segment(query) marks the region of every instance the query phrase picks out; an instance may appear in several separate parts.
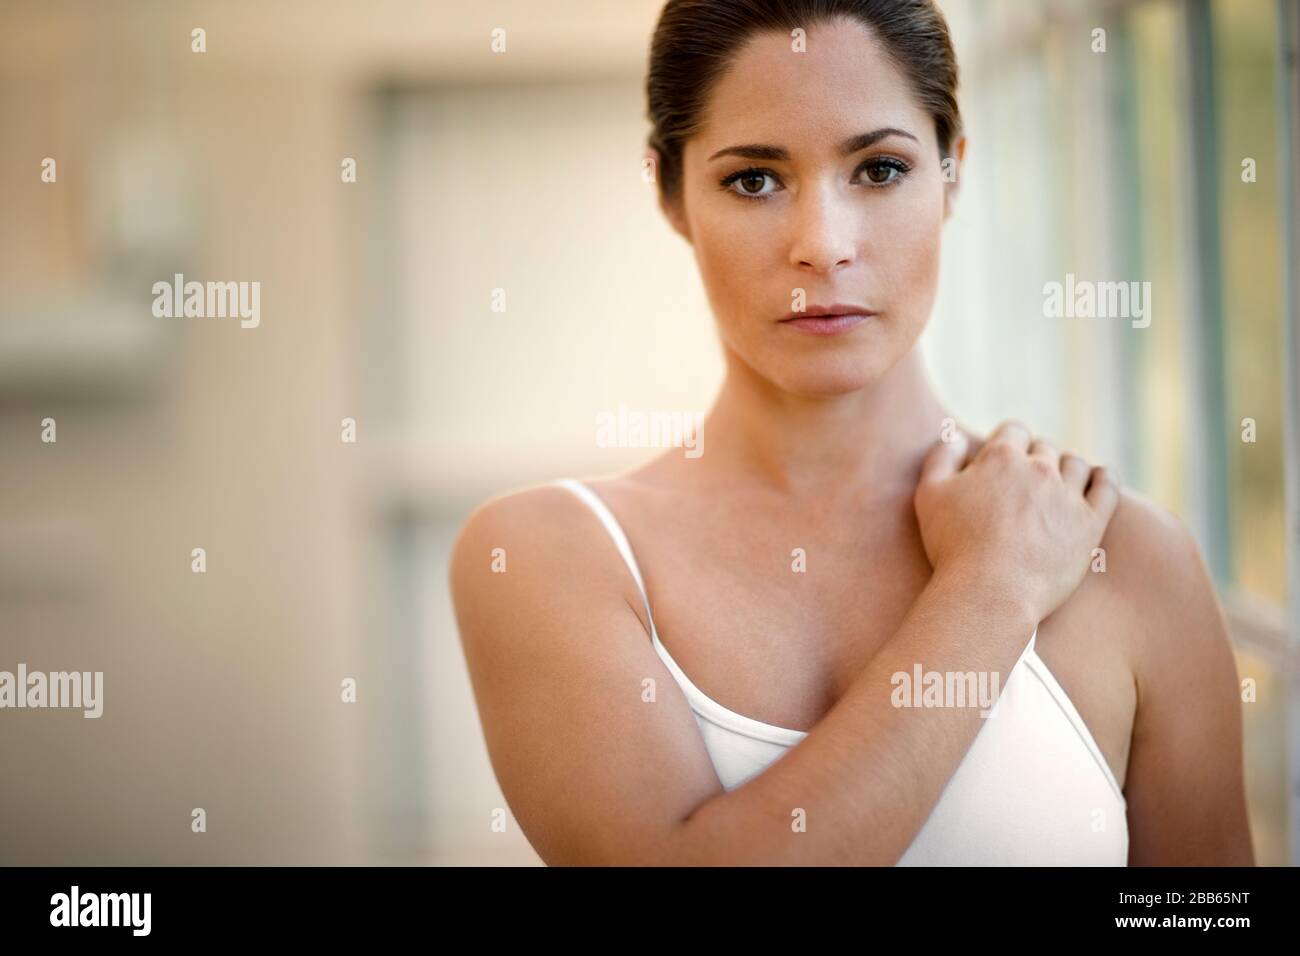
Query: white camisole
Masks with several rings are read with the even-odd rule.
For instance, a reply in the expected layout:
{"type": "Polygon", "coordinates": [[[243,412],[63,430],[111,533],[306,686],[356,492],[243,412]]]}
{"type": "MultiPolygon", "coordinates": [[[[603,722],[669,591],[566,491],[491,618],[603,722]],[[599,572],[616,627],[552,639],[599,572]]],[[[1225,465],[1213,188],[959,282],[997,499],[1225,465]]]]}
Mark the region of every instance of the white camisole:
{"type": "MultiPolygon", "coordinates": [[[[1128,846],[1126,801],[1107,762],[1071,700],[1035,651],[1036,630],[1007,678],[997,702],[899,865],[1126,865],[1128,846]]],[[[591,507],[613,539],[642,595],[655,651],[682,690],[693,712],[723,789],[732,790],[760,773],[807,736],[807,732],[771,725],[727,709],[699,690],[673,659],[657,634],[642,576],[624,532],[603,500],[583,483],[569,478],[557,480],[591,507]]]]}

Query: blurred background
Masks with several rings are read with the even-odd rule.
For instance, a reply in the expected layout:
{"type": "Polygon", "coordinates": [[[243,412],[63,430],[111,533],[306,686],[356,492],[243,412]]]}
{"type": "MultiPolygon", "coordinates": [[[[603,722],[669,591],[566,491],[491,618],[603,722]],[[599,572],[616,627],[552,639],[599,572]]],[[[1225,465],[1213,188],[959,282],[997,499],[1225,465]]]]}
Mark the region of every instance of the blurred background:
{"type": "MultiPolygon", "coordinates": [[[[446,590],[448,548],[468,511],[494,493],[561,476],[621,471],[658,450],[597,447],[594,415],[611,408],[707,410],[723,369],[691,251],[663,222],[641,171],[646,51],[662,0],[121,1],[4,0],[0,27],[0,669],[104,671],[104,712],[0,711],[0,864],[539,864],[514,822],[494,833],[493,811],[506,807],[487,758],[446,590]],[[242,329],[237,318],[155,318],[151,284],[180,272],[187,280],[261,282],[261,325],[242,329]],[[206,832],[191,831],[193,809],[206,811],[206,832]],[[206,571],[192,571],[193,549],[204,548],[206,571]]],[[[1297,14],[1294,0],[943,0],[962,66],[961,103],[971,141],[957,213],[948,227],[941,292],[924,345],[943,397],[977,428],[1014,416],[1088,456],[1180,515],[1199,539],[1230,617],[1240,673],[1256,682],[1258,699],[1244,705],[1250,814],[1260,864],[1300,861],[1300,705],[1296,691],[1297,483],[1297,14]],[[1151,281],[1152,323],[1043,316],[1043,284],[1066,276],[1151,281]]]]}

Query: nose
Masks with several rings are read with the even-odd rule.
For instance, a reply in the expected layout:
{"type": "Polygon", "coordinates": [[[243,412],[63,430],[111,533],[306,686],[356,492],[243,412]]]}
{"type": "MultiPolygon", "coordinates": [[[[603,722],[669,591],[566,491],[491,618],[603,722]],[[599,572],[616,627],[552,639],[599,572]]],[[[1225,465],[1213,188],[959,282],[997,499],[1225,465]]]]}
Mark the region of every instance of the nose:
{"type": "Polygon", "coordinates": [[[805,190],[796,203],[794,235],[790,250],[791,264],[800,269],[818,274],[829,274],[851,263],[855,256],[858,223],[853,205],[836,196],[833,189],[805,190]]]}

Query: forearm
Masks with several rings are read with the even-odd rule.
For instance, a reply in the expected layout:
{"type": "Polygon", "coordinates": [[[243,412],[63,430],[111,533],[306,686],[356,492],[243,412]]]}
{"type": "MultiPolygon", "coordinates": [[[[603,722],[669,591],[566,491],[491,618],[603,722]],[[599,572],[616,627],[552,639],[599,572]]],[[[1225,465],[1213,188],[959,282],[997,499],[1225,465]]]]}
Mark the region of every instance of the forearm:
{"type": "Polygon", "coordinates": [[[872,658],[845,694],[801,742],[763,772],[740,787],[708,799],[681,822],[662,846],[662,863],[692,865],[893,865],[917,835],[983,724],[979,705],[911,708],[892,704],[894,673],[912,674],[918,662],[926,672],[998,672],[1000,689],[1037,625],[1032,611],[1006,589],[994,586],[980,574],[956,572],[934,575],[894,635],[872,658]],[[805,829],[794,826],[800,809],[805,829]]]}

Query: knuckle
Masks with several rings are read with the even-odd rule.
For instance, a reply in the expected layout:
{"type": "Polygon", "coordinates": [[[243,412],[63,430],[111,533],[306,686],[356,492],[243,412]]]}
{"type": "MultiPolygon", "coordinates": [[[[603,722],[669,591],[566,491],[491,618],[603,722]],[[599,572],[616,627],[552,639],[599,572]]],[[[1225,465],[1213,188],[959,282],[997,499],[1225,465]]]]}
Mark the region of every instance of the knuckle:
{"type": "Polygon", "coordinates": [[[1058,473],[1058,469],[1052,462],[1040,457],[1037,457],[1029,459],[1029,465],[1032,472],[1038,477],[1043,479],[1056,477],[1058,473]]]}
{"type": "Polygon", "coordinates": [[[997,441],[989,443],[986,453],[989,457],[997,461],[1004,462],[1009,462],[1017,456],[1016,450],[1009,442],[997,441]]]}

